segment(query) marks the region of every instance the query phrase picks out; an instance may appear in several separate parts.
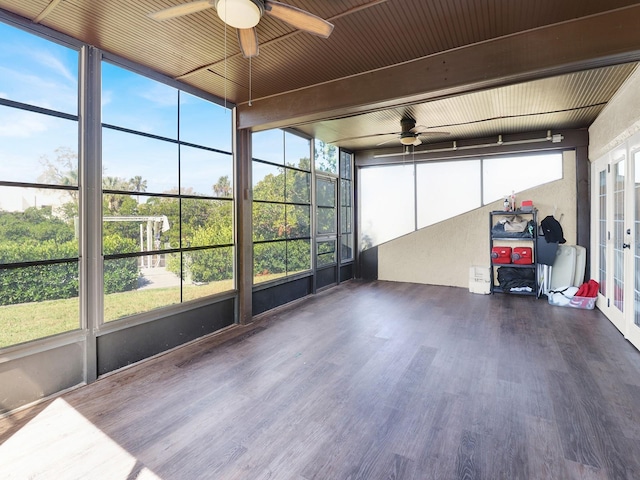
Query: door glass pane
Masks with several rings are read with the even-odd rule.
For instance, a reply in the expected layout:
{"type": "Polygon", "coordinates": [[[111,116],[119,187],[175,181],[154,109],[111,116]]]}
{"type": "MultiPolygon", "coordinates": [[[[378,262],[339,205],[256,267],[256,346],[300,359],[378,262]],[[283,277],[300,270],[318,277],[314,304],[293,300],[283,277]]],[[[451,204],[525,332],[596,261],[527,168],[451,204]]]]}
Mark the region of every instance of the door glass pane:
{"type": "Polygon", "coordinates": [[[317,224],[317,229],[316,233],[320,235],[332,235],[336,234],[336,181],[332,179],[318,177],[316,182],[317,224]]]}
{"type": "Polygon", "coordinates": [[[635,174],[634,183],[634,240],[633,245],[635,245],[634,258],[634,266],[635,270],[634,279],[634,323],[640,327],[640,250],[638,247],[638,241],[640,238],[640,152],[636,152],[634,155],[634,170],[635,174]]]}
{"type": "Polygon", "coordinates": [[[624,200],[625,178],[625,161],[624,159],[614,164],[614,213],[613,226],[614,274],[614,306],[623,312],[624,288],[624,255],[623,244],[625,240],[624,229],[624,200]]]}
{"type": "Polygon", "coordinates": [[[598,244],[600,292],[603,296],[606,296],[607,288],[606,280],[607,276],[606,249],[607,227],[607,212],[606,208],[607,188],[607,181],[606,170],[602,170],[599,175],[599,213],[598,217],[599,225],[599,233],[598,244]]]}
{"type": "Polygon", "coordinates": [[[338,150],[336,146],[328,144],[315,138],[314,145],[314,153],[315,151],[314,162],[316,171],[320,171],[337,175],[338,171],[338,150]]]}
{"type": "Polygon", "coordinates": [[[319,268],[325,266],[334,264],[336,260],[336,240],[324,240],[317,242],[317,267],[319,268]]]}

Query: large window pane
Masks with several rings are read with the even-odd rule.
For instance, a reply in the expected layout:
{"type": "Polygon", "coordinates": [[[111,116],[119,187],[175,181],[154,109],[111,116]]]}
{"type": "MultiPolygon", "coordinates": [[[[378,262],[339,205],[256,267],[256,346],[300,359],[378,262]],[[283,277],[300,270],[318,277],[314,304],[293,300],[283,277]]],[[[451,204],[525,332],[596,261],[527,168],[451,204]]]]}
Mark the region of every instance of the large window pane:
{"type": "Polygon", "coordinates": [[[78,258],[78,239],[76,231],[76,218],[78,207],[76,190],[67,191],[59,190],[16,187],[0,187],[0,264],[41,261],[45,260],[78,258]]]}
{"type": "Polygon", "coordinates": [[[177,213],[179,208],[179,200],[175,198],[162,198],[108,193],[103,195],[103,250],[106,255],[113,254],[133,253],[171,248],[179,248],[180,244],[179,226],[177,213]]]}
{"type": "Polygon", "coordinates": [[[303,138],[293,134],[285,132],[285,165],[302,169],[310,172],[310,157],[311,149],[309,140],[303,138]]]}
{"type": "Polygon", "coordinates": [[[513,191],[518,192],[562,178],[562,153],[557,153],[511,157],[498,157],[483,160],[483,204],[487,204],[510,195],[513,191]]]}
{"type": "Polygon", "coordinates": [[[187,146],[180,146],[181,193],[188,195],[200,195],[232,198],[233,194],[233,160],[231,155],[222,154],[204,149],[187,146]]]}
{"type": "Polygon", "coordinates": [[[296,135],[281,130],[253,133],[253,230],[254,252],[254,283],[264,282],[310,269],[311,261],[310,243],[311,205],[310,141],[296,135]]]}
{"type": "Polygon", "coordinates": [[[103,120],[108,126],[103,126],[103,236],[105,295],[105,320],[109,321],[233,289],[234,242],[233,225],[233,161],[231,151],[231,113],[215,104],[106,63],[103,70],[103,120]],[[113,258],[119,255],[128,255],[124,258],[113,258]]]}
{"type": "Polygon", "coordinates": [[[415,221],[413,165],[396,165],[392,166],[365,168],[361,169],[361,187],[360,191],[361,219],[361,226],[360,241],[361,249],[366,249],[408,233],[415,230],[415,221]]]}
{"type": "Polygon", "coordinates": [[[177,193],[178,183],[178,146],[174,143],[155,139],[135,134],[127,133],[103,127],[103,185],[104,189],[127,190],[133,190],[132,184],[135,177],[141,177],[141,183],[139,187],[141,191],[156,193],[172,192],[177,193]]]}
{"type": "Polygon", "coordinates": [[[233,202],[221,200],[193,199],[182,199],[182,233],[183,247],[195,247],[233,244],[233,202]]]}
{"type": "Polygon", "coordinates": [[[253,202],[253,237],[254,241],[260,241],[282,239],[286,238],[286,222],[285,218],[286,206],[283,204],[277,204],[253,202]]]}
{"type": "Polygon", "coordinates": [[[311,240],[292,240],[287,242],[287,273],[290,275],[310,270],[311,268],[311,240]]]}
{"type": "Polygon", "coordinates": [[[417,192],[418,228],[422,228],[471,210],[481,206],[481,193],[480,160],[475,160],[465,161],[427,163],[417,164],[417,192]]]}
{"type": "Polygon", "coordinates": [[[74,330],[80,328],[79,312],[78,149],[78,52],[0,23],[0,97],[49,110],[51,114],[34,113],[20,108],[0,106],[0,182],[21,182],[21,186],[0,186],[0,348],[74,330]],[[40,188],[41,185],[60,187],[66,188],[40,188]]]}
{"type": "Polygon", "coordinates": [[[265,282],[277,278],[285,276],[287,271],[286,266],[287,256],[286,241],[269,243],[254,244],[253,250],[254,258],[254,283],[265,282]]]}
{"type": "Polygon", "coordinates": [[[183,253],[183,269],[185,282],[183,288],[183,301],[191,300],[227,291],[234,288],[233,277],[233,256],[234,252],[233,247],[223,247],[203,250],[199,250],[183,253]]]}
{"type": "Polygon", "coordinates": [[[258,200],[278,202],[285,202],[285,175],[284,168],[253,161],[253,200],[258,200]]]}
{"type": "Polygon", "coordinates": [[[287,169],[286,174],[287,178],[286,185],[286,202],[293,203],[310,203],[311,199],[311,174],[309,173],[296,170],[287,169]]]}
{"type": "Polygon", "coordinates": [[[310,237],[310,206],[290,205],[286,205],[286,219],[287,229],[286,227],[287,238],[295,238],[310,237]]]}
{"type": "Polygon", "coordinates": [[[103,61],[102,68],[102,121],[107,124],[177,140],[178,124],[178,91],[174,88],[103,61]]]}
{"type": "Polygon", "coordinates": [[[284,138],[282,130],[269,130],[261,132],[256,132],[252,134],[252,155],[254,159],[258,159],[280,164],[284,164],[284,138]]]}
{"type": "Polygon", "coordinates": [[[219,105],[181,91],[180,96],[180,140],[186,142],[229,152],[232,151],[231,144],[232,120],[231,111],[219,105]]]}
{"type": "Polygon", "coordinates": [[[0,178],[4,181],[33,182],[56,185],[77,185],[78,160],[77,156],[78,146],[78,123],[74,121],[13,108],[0,105],[0,178]]]}
{"type": "Polygon", "coordinates": [[[108,259],[104,261],[104,281],[105,285],[104,312],[104,320],[108,322],[135,314],[141,313],[174,304],[180,303],[181,280],[179,276],[165,268],[157,267],[158,256],[143,256],[136,258],[108,259]],[[139,271],[138,267],[140,262],[143,266],[139,271]]]}
{"type": "Polygon", "coordinates": [[[78,262],[34,266],[5,270],[0,267],[0,348],[80,328],[79,317],[79,290],[78,262]]]}
{"type": "MultiPolygon", "coordinates": [[[[5,24],[0,23],[0,96],[15,101],[75,115],[78,111],[78,52],[72,49],[57,44],[5,24]]],[[[17,129],[18,125],[0,122],[0,131],[6,128],[17,129]]]]}

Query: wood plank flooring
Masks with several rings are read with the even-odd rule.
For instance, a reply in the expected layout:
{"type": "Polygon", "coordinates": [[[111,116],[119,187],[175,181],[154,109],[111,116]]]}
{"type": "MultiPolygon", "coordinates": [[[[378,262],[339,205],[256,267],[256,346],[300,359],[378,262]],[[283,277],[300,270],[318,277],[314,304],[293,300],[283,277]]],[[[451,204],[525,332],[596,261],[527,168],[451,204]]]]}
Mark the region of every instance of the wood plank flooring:
{"type": "Polygon", "coordinates": [[[207,339],[107,377],[41,405],[0,420],[0,478],[5,479],[267,479],[323,480],[344,479],[640,479],[640,355],[599,312],[550,307],[544,300],[506,295],[475,295],[459,288],[384,282],[350,282],[268,314],[251,334],[219,345],[207,339]]]}

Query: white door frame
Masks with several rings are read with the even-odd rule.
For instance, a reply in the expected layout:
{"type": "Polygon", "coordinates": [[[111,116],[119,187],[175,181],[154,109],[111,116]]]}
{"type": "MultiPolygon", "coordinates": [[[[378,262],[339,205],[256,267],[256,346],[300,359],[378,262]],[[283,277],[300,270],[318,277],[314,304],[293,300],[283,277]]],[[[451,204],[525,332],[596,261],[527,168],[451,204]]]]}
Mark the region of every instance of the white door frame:
{"type": "Polygon", "coordinates": [[[598,293],[597,306],[617,328],[636,348],[640,349],[640,326],[635,324],[636,309],[640,309],[640,301],[637,306],[635,290],[640,290],[640,270],[636,272],[635,265],[635,251],[640,257],[640,251],[635,232],[636,222],[640,220],[635,218],[636,174],[640,179],[640,172],[636,173],[634,157],[637,153],[640,164],[640,133],[635,135],[622,144],[592,163],[591,168],[591,202],[592,206],[591,241],[591,276],[605,286],[605,295],[598,293]],[[600,198],[600,173],[606,171],[606,237],[606,251],[604,255],[606,278],[599,278],[601,272],[599,243],[601,223],[600,198]],[[624,222],[617,222],[618,231],[616,239],[615,204],[614,192],[616,165],[624,159],[623,173],[625,182],[624,189],[624,222]],[[622,310],[615,305],[616,290],[620,291],[614,283],[616,260],[624,269],[622,310]],[[624,242],[625,247],[620,248],[624,242]]]}

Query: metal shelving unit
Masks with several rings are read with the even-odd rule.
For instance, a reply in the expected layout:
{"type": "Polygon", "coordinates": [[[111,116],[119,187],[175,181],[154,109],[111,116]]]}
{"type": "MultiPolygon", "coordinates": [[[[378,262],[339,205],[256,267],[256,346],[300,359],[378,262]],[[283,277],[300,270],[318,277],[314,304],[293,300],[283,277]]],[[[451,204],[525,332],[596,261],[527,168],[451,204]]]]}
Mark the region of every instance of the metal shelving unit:
{"type": "Polygon", "coordinates": [[[515,210],[517,211],[492,211],[489,213],[490,229],[490,243],[489,252],[492,252],[494,246],[530,246],[532,250],[532,264],[494,263],[491,258],[491,293],[504,293],[503,288],[499,284],[497,280],[497,271],[499,267],[532,270],[535,280],[535,285],[531,292],[525,291],[511,291],[507,293],[521,295],[538,296],[539,288],[539,282],[537,264],[537,231],[538,227],[536,210],[528,211],[515,210]],[[530,221],[532,226],[531,231],[527,231],[522,234],[496,231],[495,226],[499,223],[502,218],[514,217],[518,216],[530,221]]]}

